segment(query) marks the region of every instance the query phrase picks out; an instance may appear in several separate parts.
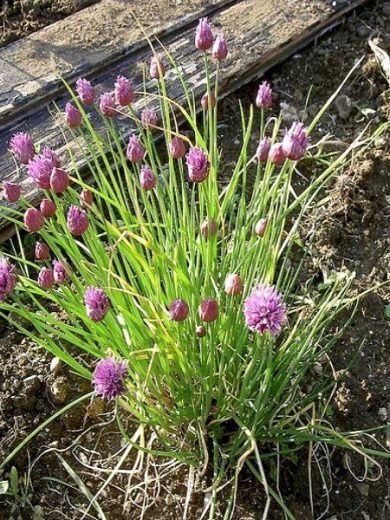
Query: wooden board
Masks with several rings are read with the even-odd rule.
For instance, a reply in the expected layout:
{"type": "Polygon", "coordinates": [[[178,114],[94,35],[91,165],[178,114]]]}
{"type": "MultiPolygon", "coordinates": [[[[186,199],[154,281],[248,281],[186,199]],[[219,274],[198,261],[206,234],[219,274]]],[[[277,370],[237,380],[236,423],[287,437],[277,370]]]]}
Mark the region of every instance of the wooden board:
{"type": "MultiPolygon", "coordinates": [[[[227,36],[230,53],[221,73],[221,87],[224,95],[247,82],[262,76],[266,70],[291,55],[340,21],[341,17],[350,10],[365,2],[365,0],[341,1],[332,7],[328,1],[308,0],[299,2],[300,8],[293,0],[241,0],[216,11],[211,15],[211,20],[216,30],[223,30],[227,36]]],[[[63,138],[59,121],[52,117],[45,107],[31,113],[2,132],[0,146],[0,163],[2,167],[0,179],[22,182],[24,195],[33,203],[39,203],[41,194],[34,184],[26,177],[24,170],[16,171],[14,161],[6,149],[10,136],[17,131],[26,131],[31,133],[36,141],[44,143],[63,151],[63,138]]],[[[203,65],[200,53],[194,47],[194,23],[181,30],[162,36],[163,43],[182,65],[197,99],[204,93],[203,65]]],[[[130,52],[105,69],[99,70],[99,74],[93,74],[92,78],[99,91],[111,90],[116,76],[122,74],[129,77],[129,70],[136,85],[141,83],[142,69],[139,64],[149,62],[150,52],[146,47],[140,47],[130,52]]],[[[179,82],[172,70],[166,73],[170,96],[180,102],[183,98],[179,82]]],[[[132,130],[127,119],[122,120],[124,139],[132,130]]],[[[83,157],[75,145],[74,151],[82,167],[83,157]]],[[[96,128],[103,128],[96,114],[92,116],[96,128]]],[[[66,101],[66,97],[59,95],[56,101],[62,107],[66,101]]],[[[0,230],[4,230],[6,223],[0,220],[0,230]]],[[[134,107],[139,110],[143,102],[138,102],[134,107]]],[[[4,237],[9,233],[4,231],[4,237]]]]}

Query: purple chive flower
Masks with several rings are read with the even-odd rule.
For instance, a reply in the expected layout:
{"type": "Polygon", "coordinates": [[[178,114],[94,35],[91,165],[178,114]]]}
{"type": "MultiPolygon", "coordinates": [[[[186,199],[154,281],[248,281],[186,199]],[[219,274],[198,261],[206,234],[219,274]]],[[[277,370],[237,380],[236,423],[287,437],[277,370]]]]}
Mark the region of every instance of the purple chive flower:
{"type": "Polygon", "coordinates": [[[292,160],[296,161],[302,158],[305,154],[309,143],[309,139],[307,135],[306,129],[302,123],[293,123],[290,129],[286,132],[282,141],[282,145],[283,151],[286,157],[292,160]]]}
{"type": "Polygon", "coordinates": [[[100,361],[95,368],[94,375],[92,382],[93,385],[97,394],[108,400],[113,399],[124,394],[126,390],[125,379],[128,374],[128,369],[125,361],[118,361],[112,358],[107,358],[100,361]]]}
{"type": "Polygon", "coordinates": [[[257,236],[261,238],[264,236],[268,221],[266,218],[261,218],[263,219],[259,219],[255,226],[255,232],[257,236]]]}
{"type": "Polygon", "coordinates": [[[132,86],[131,81],[123,76],[118,76],[116,80],[114,90],[114,94],[115,100],[117,104],[123,107],[128,106],[133,102],[135,98],[134,91],[132,86]]]}
{"type": "Polygon", "coordinates": [[[45,260],[46,259],[50,256],[50,249],[48,245],[44,242],[40,241],[37,241],[35,247],[35,256],[36,260],[41,261],[45,260]]]}
{"type": "Polygon", "coordinates": [[[157,115],[154,109],[150,109],[146,108],[142,110],[141,115],[141,121],[144,127],[149,129],[152,131],[156,129],[157,124],[158,120],[157,115]]]}
{"type": "Polygon", "coordinates": [[[55,213],[57,208],[55,203],[49,199],[43,199],[40,204],[40,210],[44,217],[47,218],[51,218],[55,213]]]}
{"type": "Polygon", "coordinates": [[[143,160],[145,154],[145,150],[144,149],[140,143],[139,140],[135,134],[133,134],[129,139],[129,141],[126,154],[128,159],[132,162],[139,162],[143,160]]]}
{"type": "Polygon", "coordinates": [[[206,218],[206,220],[202,223],[200,227],[200,231],[201,235],[207,239],[212,237],[215,236],[218,230],[218,226],[217,222],[213,219],[210,219],[206,218]]]}
{"type": "Polygon", "coordinates": [[[218,318],[219,310],[218,304],[215,299],[209,298],[210,299],[203,300],[200,305],[198,310],[199,314],[201,320],[209,323],[210,322],[214,321],[218,318]]]}
{"type": "Polygon", "coordinates": [[[267,285],[260,285],[252,291],[250,296],[245,300],[244,311],[246,323],[250,330],[255,331],[262,334],[268,331],[274,335],[280,332],[282,326],[286,321],[286,309],[281,296],[274,287],[267,285]]]}
{"type": "Polygon", "coordinates": [[[223,60],[227,57],[228,53],[227,45],[225,39],[224,34],[219,34],[221,35],[218,35],[214,43],[212,51],[212,57],[217,60],[223,60]]]}
{"type": "Polygon", "coordinates": [[[50,178],[50,186],[53,191],[58,194],[62,193],[68,188],[69,184],[69,177],[67,173],[63,169],[55,167],[52,171],[50,178]]]}
{"type": "Polygon", "coordinates": [[[16,285],[17,281],[16,276],[14,272],[16,268],[4,257],[0,257],[0,301],[5,300],[6,296],[12,292],[16,285]]]}
{"type": "Polygon", "coordinates": [[[88,287],[85,292],[84,297],[84,304],[85,302],[87,316],[94,321],[100,321],[104,318],[110,307],[110,303],[108,298],[105,293],[101,289],[94,287],[88,287]]]}
{"type": "Polygon", "coordinates": [[[225,292],[230,296],[236,296],[241,294],[243,287],[243,285],[240,276],[237,274],[231,274],[226,277],[225,284],[225,292]]]}
{"type": "Polygon", "coordinates": [[[207,18],[201,18],[196,29],[195,41],[195,45],[197,49],[205,51],[212,47],[213,43],[213,36],[210,25],[208,22],[207,18]]]}
{"type": "Polygon", "coordinates": [[[200,325],[196,327],[195,332],[196,336],[200,338],[203,338],[206,334],[207,332],[205,327],[201,325],[200,325]]]}
{"type": "Polygon", "coordinates": [[[87,208],[91,206],[93,203],[93,194],[90,190],[86,189],[83,189],[80,194],[80,204],[83,208],[87,208]]]}
{"type": "Polygon", "coordinates": [[[184,142],[180,137],[176,136],[175,135],[169,145],[169,152],[172,158],[177,159],[181,158],[185,155],[186,151],[185,143],[184,142]]]}
{"type": "Polygon", "coordinates": [[[161,55],[155,55],[151,57],[150,70],[150,75],[151,79],[159,79],[165,75],[165,64],[163,59],[161,55]]]}
{"type": "Polygon", "coordinates": [[[100,110],[103,115],[107,117],[113,117],[117,114],[114,97],[111,93],[107,92],[105,93],[104,93],[100,96],[99,105],[100,110]]]}
{"type": "Polygon", "coordinates": [[[83,78],[79,78],[76,83],[76,90],[79,97],[82,103],[87,106],[91,105],[94,101],[96,96],[94,88],[89,81],[83,78]]]}
{"type": "Polygon", "coordinates": [[[54,260],[53,263],[53,274],[54,282],[58,284],[62,284],[68,281],[70,277],[67,271],[69,268],[68,264],[66,262],[62,262],[58,260],[54,260]]]}
{"type": "Polygon", "coordinates": [[[41,212],[37,209],[35,208],[28,208],[25,213],[24,216],[24,222],[27,228],[30,232],[36,232],[40,230],[43,226],[44,224],[44,217],[41,212]]]}
{"type": "Polygon", "coordinates": [[[268,109],[272,108],[272,90],[268,82],[264,81],[259,87],[256,99],[256,106],[259,108],[264,109],[268,109]]]}
{"type": "Polygon", "coordinates": [[[186,156],[186,162],[188,169],[188,175],[191,182],[199,183],[203,181],[208,177],[209,171],[209,162],[206,155],[200,148],[196,147],[192,147],[189,151],[186,156]]]}
{"type": "Polygon", "coordinates": [[[257,149],[256,153],[256,157],[259,162],[266,162],[268,159],[269,153],[271,146],[271,140],[270,138],[266,136],[260,142],[257,149]]]}
{"type": "Polygon", "coordinates": [[[54,150],[49,147],[45,146],[47,147],[44,147],[40,156],[46,159],[50,160],[53,168],[55,167],[59,168],[61,165],[58,155],[54,152],[54,150]]]}
{"type": "Polygon", "coordinates": [[[67,104],[66,102],[65,111],[64,109],[66,123],[69,128],[74,128],[78,127],[81,123],[82,119],[82,115],[78,109],[73,105],[69,102],[67,104]]]}
{"type": "Polygon", "coordinates": [[[4,193],[4,197],[9,203],[13,203],[17,202],[20,198],[21,194],[21,186],[18,184],[10,182],[4,182],[3,185],[4,193]]]}
{"type": "Polygon", "coordinates": [[[84,210],[77,207],[77,206],[72,205],[68,211],[67,216],[67,224],[68,228],[72,235],[77,236],[81,236],[87,229],[89,225],[89,220],[87,214],[84,210]]]}
{"type": "Polygon", "coordinates": [[[29,162],[27,166],[27,172],[30,177],[40,188],[45,189],[50,189],[50,178],[53,168],[52,160],[41,155],[37,155],[32,159],[29,162]]]}
{"type": "Polygon", "coordinates": [[[38,277],[38,284],[41,288],[46,290],[50,288],[54,283],[54,279],[53,272],[49,269],[47,267],[43,267],[39,272],[38,277]]]}
{"type": "Polygon", "coordinates": [[[140,184],[142,189],[146,191],[153,189],[156,185],[156,177],[150,167],[146,165],[145,165],[141,167],[140,180],[140,184]]]}
{"type": "Polygon", "coordinates": [[[188,305],[184,300],[180,299],[177,299],[173,301],[169,307],[169,312],[170,318],[174,321],[180,322],[186,319],[189,313],[189,309],[188,305]]]}
{"type": "Polygon", "coordinates": [[[283,164],[286,158],[281,143],[276,143],[271,146],[269,153],[269,157],[268,157],[271,162],[276,165],[280,165],[283,164]]]}
{"type": "Polygon", "coordinates": [[[207,111],[209,109],[209,105],[211,104],[211,108],[214,108],[215,106],[217,101],[214,93],[212,92],[210,92],[210,96],[207,92],[202,96],[201,101],[201,105],[203,109],[203,110],[207,111]]]}
{"type": "Polygon", "coordinates": [[[35,152],[35,147],[32,139],[30,135],[26,133],[21,132],[12,136],[10,143],[10,149],[13,154],[18,161],[23,164],[27,164],[34,156],[35,152]]]}

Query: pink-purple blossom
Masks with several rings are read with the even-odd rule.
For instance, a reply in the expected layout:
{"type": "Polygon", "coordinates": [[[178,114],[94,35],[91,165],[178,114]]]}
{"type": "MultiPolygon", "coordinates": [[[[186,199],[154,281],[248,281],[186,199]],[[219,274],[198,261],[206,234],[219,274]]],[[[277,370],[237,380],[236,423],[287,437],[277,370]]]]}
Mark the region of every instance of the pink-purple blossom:
{"type": "Polygon", "coordinates": [[[135,134],[133,134],[129,139],[129,140],[126,153],[128,159],[132,162],[139,162],[143,160],[145,154],[145,150],[144,149],[140,143],[139,140],[135,134]]]}
{"type": "Polygon", "coordinates": [[[159,79],[165,75],[165,64],[162,56],[158,54],[153,56],[152,55],[150,66],[150,75],[151,79],[159,79]]]}
{"type": "Polygon", "coordinates": [[[260,142],[257,149],[256,153],[256,157],[259,162],[266,162],[268,159],[269,153],[271,146],[271,140],[270,138],[266,136],[260,142]]]}
{"type": "Polygon", "coordinates": [[[5,200],[6,200],[10,203],[14,203],[18,201],[20,199],[21,193],[21,186],[18,184],[10,182],[4,182],[3,184],[4,196],[5,200]]]}
{"type": "Polygon", "coordinates": [[[50,218],[55,214],[56,210],[56,205],[52,200],[48,199],[43,199],[40,204],[40,210],[44,217],[46,218],[50,218]]]}
{"type": "Polygon", "coordinates": [[[41,261],[45,260],[46,259],[50,256],[50,249],[48,245],[45,242],[41,241],[37,241],[35,245],[35,256],[36,260],[41,261]]]}
{"type": "Polygon", "coordinates": [[[87,106],[91,105],[94,101],[96,96],[94,88],[90,82],[84,78],[79,78],[76,83],[76,90],[79,97],[82,103],[87,106]]]}
{"type": "Polygon", "coordinates": [[[254,289],[249,297],[245,301],[244,308],[244,312],[246,323],[250,330],[257,332],[261,334],[268,332],[274,335],[280,332],[283,325],[286,321],[286,307],[283,302],[282,297],[274,287],[267,285],[260,285],[254,289]]]}
{"type": "Polygon", "coordinates": [[[42,157],[46,159],[50,160],[53,168],[55,167],[59,168],[61,165],[58,155],[54,151],[53,149],[47,146],[45,146],[42,151],[40,155],[42,157]]]}
{"type": "Polygon", "coordinates": [[[100,96],[99,105],[100,110],[103,115],[107,117],[113,117],[117,115],[117,112],[115,102],[113,95],[109,92],[105,92],[107,93],[104,93],[100,96]]]}
{"type": "Polygon", "coordinates": [[[62,284],[66,282],[70,279],[68,272],[69,268],[68,264],[66,262],[62,262],[58,260],[54,260],[53,263],[53,274],[54,282],[58,284],[62,284]]]}
{"type": "Polygon", "coordinates": [[[69,184],[69,177],[67,173],[63,169],[55,167],[52,171],[50,178],[50,187],[55,193],[59,194],[64,192],[68,188],[69,184]]]}
{"type": "Polygon", "coordinates": [[[200,305],[198,311],[200,319],[208,323],[214,321],[218,318],[219,311],[219,307],[217,302],[214,298],[209,298],[202,301],[200,305]]]}
{"type": "Polygon", "coordinates": [[[259,108],[264,109],[268,109],[272,108],[272,90],[268,82],[264,81],[259,87],[256,99],[256,106],[259,108]]]}
{"type": "Polygon", "coordinates": [[[200,50],[205,51],[212,47],[213,43],[213,36],[210,24],[208,22],[207,18],[201,18],[196,29],[195,44],[196,48],[200,50]]]}
{"type": "Polygon", "coordinates": [[[147,191],[153,189],[156,185],[156,177],[152,170],[151,170],[149,166],[145,165],[141,167],[140,178],[140,182],[141,188],[145,191],[147,191]]]}
{"type": "Polygon", "coordinates": [[[306,130],[303,123],[293,123],[290,129],[286,132],[282,141],[282,145],[283,151],[286,157],[290,159],[295,161],[299,160],[304,156],[306,152],[308,147],[309,141],[306,130]]]}
{"type": "Polygon", "coordinates": [[[212,57],[217,60],[223,60],[227,57],[228,51],[227,45],[225,39],[224,34],[219,34],[215,40],[214,43],[212,51],[212,57]]]}
{"type": "Polygon", "coordinates": [[[53,272],[49,269],[46,267],[42,267],[40,271],[39,272],[37,282],[38,280],[38,284],[42,289],[46,290],[50,288],[54,283],[54,279],[53,272]]]}
{"type": "Polygon", "coordinates": [[[128,106],[134,101],[135,97],[134,91],[132,86],[131,81],[123,76],[118,76],[115,83],[114,90],[114,94],[115,100],[118,105],[123,107],[128,106]]]}
{"type": "Polygon", "coordinates": [[[189,180],[192,182],[199,183],[203,181],[208,177],[209,173],[209,162],[207,156],[204,151],[197,147],[192,147],[189,151],[186,156],[186,164],[187,164],[189,180]]]}
{"type": "Polygon", "coordinates": [[[153,131],[155,130],[158,122],[157,112],[153,109],[146,108],[142,110],[141,115],[141,120],[142,124],[144,127],[153,131]]]}
{"type": "Polygon", "coordinates": [[[189,313],[189,308],[187,303],[182,299],[176,299],[170,304],[169,308],[169,312],[170,318],[174,321],[180,322],[186,319],[189,313]]]}
{"type": "Polygon", "coordinates": [[[89,225],[89,220],[86,211],[76,206],[72,205],[68,211],[67,216],[67,225],[69,230],[72,235],[77,236],[81,236],[87,229],[89,225]]]}
{"type": "Polygon", "coordinates": [[[28,162],[27,168],[27,172],[29,176],[40,188],[45,189],[50,189],[50,178],[53,168],[53,164],[52,160],[48,158],[41,155],[37,155],[28,162]]]}
{"type": "Polygon", "coordinates": [[[84,304],[85,302],[87,316],[94,321],[101,321],[105,316],[110,308],[110,304],[109,300],[104,291],[96,287],[88,287],[85,292],[84,297],[84,304]]]}
{"type": "Polygon", "coordinates": [[[65,116],[66,123],[69,128],[74,128],[78,127],[81,123],[82,119],[82,115],[80,112],[72,103],[68,102],[69,103],[66,103],[64,112],[65,116]]]}
{"type": "Polygon", "coordinates": [[[269,155],[268,157],[271,162],[276,165],[280,165],[284,163],[286,158],[286,157],[283,151],[282,144],[280,143],[274,143],[271,147],[269,151],[269,155]]]}
{"type": "Polygon", "coordinates": [[[180,137],[176,136],[175,135],[169,145],[169,152],[172,158],[177,159],[181,158],[185,155],[186,151],[185,143],[184,142],[180,137]]]}
{"type": "Polygon", "coordinates": [[[17,281],[15,272],[15,266],[10,263],[5,257],[0,257],[0,301],[3,301],[14,289],[16,285],[17,281]]]}
{"type": "Polygon", "coordinates": [[[24,216],[24,222],[27,229],[31,232],[36,232],[40,230],[43,226],[44,224],[44,217],[41,212],[37,209],[35,208],[28,208],[25,213],[24,216]]]}
{"type": "Polygon", "coordinates": [[[125,380],[128,375],[128,369],[125,361],[118,361],[112,358],[105,358],[98,363],[95,369],[92,383],[97,394],[108,400],[119,397],[125,393],[126,389],[126,385],[125,380]]]}
{"type": "Polygon", "coordinates": [[[10,141],[10,149],[13,154],[18,161],[22,164],[26,164],[34,157],[35,151],[35,147],[32,139],[30,135],[24,132],[20,132],[13,135],[10,141]]]}

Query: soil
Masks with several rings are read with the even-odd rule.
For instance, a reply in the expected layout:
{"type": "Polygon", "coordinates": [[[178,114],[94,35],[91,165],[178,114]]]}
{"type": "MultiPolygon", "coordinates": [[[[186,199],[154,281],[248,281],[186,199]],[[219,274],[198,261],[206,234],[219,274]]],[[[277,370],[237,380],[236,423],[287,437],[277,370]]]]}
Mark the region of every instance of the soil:
{"type": "MultiPolygon", "coordinates": [[[[373,128],[390,117],[390,93],[389,86],[368,45],[370,37],[378,37],[378,45],[390,52],[390,2],[374,2],[347,18],[345,24],[287,62],[276,68],[265,78],[272,83],[275,94],[275,112],[281,107],[294,118],[312,117],[337,87],[358,58],[364,56],[363,64],[344,89],[340,98],[333,104],[313,137],[313,142],[327,133],[334,135],[335,147],[345,147],[371,119],[373,128]],[[309,103],[305,96],[312,86],[309,103]]],[[[307,274],[315,274],[320,280],[332,270],[344,267],[357,273],[353,293],[361,292],[389,279],[390,265],[390,148],[388,135],[378,139],[373,148],[339,176],[329,191],[326,204],[307,218],[301,236],[310,244],[311,254],[305,268],[307,274]]],[[[79,519],[88,501],[60,459],[61,455],[93,493],[109,475],[103,471],[114,466],[123,447],[119,431],[113,422],[113,409],[96,400],[79,406],[46,427],[13,462],[22,477],[29,467],[31,472],[26,492],[19,491],[19,508],[11,512],[11,501],[0,509],[0,518],[52,519],[56,518],[79,519]],[[99,467],[100,471],[92,471],[90,465],[99,467]]],[[[384,286],[365,297],[354,316],[349,329],[332,353],[333,368],[341,379],[332,404],[331,423],[341,431],[363,430],[385,424],[390,401],[389,363],[390,323],[384,312],[390,301],[390,289],[384,286]]],[[[53,364],[50,356],[22,337],[9,326],[0,321],[0,357],[3,361],[0,368],[0,461],[31,431],[70,400],[89,391],[89,384],[72,375],[66,367],[53,364]]],[[[390,518],[390,465],[381,460],[383,475],[378,481],[361,480],[364,470],[361,459],[338,450],[324,453],[319,446],[320,465],[326,484],[325,488],[316,464],[312,464],[312,488],[315,516],[328,520],[385,520],[390,518]]],[[[149,506],[143,516],[145,520],[181,519],[185,508],[188,470],[177,464],[165,467],[166,478],[153,481],[155,467],[149,466],[148,503],[144,490],[144,474],[132,476],[132,492],[128,496],[122,491],[130,488],[130,475],[125,473],[116,476],[98,499],[109,520],[140,519],[142,507],[149,506]]],[[[296,461],[283,460],[283,474],[280,484],[286,503],[298,520],[313,518],[310,510],[307,454],[302,451],[296,461]]],[[[240,147],[237,101],[241,99],[246,109],[256,96],[257,84],[252,84],[221,102],[220,109],[224,163],[227,169],[240,147]]],[[[261,486],[244,470],[237,502],[235,520],[253,520],[261,518],[265,502],[261,486]]],[[[188,520],[199,520],[204,503],[207,482],[198,482],[189,506],[188,520]]],[[[269,520],[280,520],[285,517],[276,506],[271,506],[269,520]]],[[[386,446],[384,431],[372,434],[379,444],[386,446]]],[[[135,459],[131,454],[123,467],[130,471],[135,459]]],[[[368,467],[368,476],[375,477],[378,468],[368,467]]],[[[375,448],[374,441],[365,437],[364,444],[375,448]]],[[[91,509],[89,518],[98,518],[96,511],[91,509]]],[[[5,472],[0,480],[8,478],[5,472]]]]}
{"type": "Polygon", "coordinates": [[[2,0],[0,12],[0,23],[2,27],[0,34],[0,47],[5,45],[50,24],[55,22],[100,0],[2,0]]]}

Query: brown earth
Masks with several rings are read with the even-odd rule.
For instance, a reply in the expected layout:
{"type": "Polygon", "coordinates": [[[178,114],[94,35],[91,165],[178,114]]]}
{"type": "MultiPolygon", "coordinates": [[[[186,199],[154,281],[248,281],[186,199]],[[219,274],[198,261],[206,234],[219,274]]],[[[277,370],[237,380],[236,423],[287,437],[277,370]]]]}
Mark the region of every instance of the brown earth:
{"type": "MultiPolygon", "coordinates": [[[[390,88],[366,43],[371,36],[379,37],[379,45],[390,52],[390,3],[377,1],[348,18],[345,25],[322,39],[317,46],[308,49],[271,72],[267,78],[273,85],[277,104],[296,117],[305,118],[306,94],[313,84],[307,111],[311,117],[338,86],[357,58],[365,56],[363,65],[344,89],[343,95],[324,118],[313,141],[330,131],[339,141],[337,147],[350,142],[370,119],[374,119],[374,126],[390,116],[390,88]]],[[[345,267],[356,272],[355,292],[362,291],[390,279],[390,148],[387,136],[377,141],[373,149],[340,176],[329,191],[326,205],[309,216],[301,233],[311,247],[311,256],[306,265],[306,274],[315,274],[319,282],[330,269],[345,267]]],[[[21,499],[19,509],[11,514],[11,504],[0,510],[0,518],[53,519],[59,517],[78,520],[87,501],[58,458],[59,452],[93,492],[109,475],[88,469],[88,464],[111,469],[114,461],[106,459],[122,447],[120,434],[110,421],[112,417],[110,409],[96,419],[95,414],[102,404],[96,401],[88,414],[82,406],[58,420],[42,432],[14,461],[22,476],[38,455],[48,450],[33,466],[27,493],[31,506],[21,499]],[[42,480],[46,477],[54,477],[66,483],[42,480]]],[[[361,430],[385,424],[383,410],[388,408],[390,400],[389,379],[390,322],[383,311],[390,302],[389,288],[381,288],[362,302],[346,334],[333,351],[332,362],[337,373],[344,372],[332,406],[331,423],[341,430],[361,430]],[[354,363],[345,371],[354,357],[354,363]]],[[[35,427],[66,402],[89,390],[89,384],[75,377],[64,367],[50,367],[50,357],[3,323],[0,353],[3,362],[0,367],[0,460],[35,427]]],[[[350,473],[363,474],[362,461],[356,457],[347,458],[340,450],[322,455],[321,466],[328,488],[324,489],[317,466],[313,464],[312,484],[316,519],[325,511],[324,520],[385,520],[390,517],[390,466],[382,460],[383,476],[378,482],[360,482],[350,473]]],[[[118,475],[99,499],[110,520],[140,518],[141,506],[150,505],[143,518],[147,520],[182,519],[189,471],[180,466],[161,481],[149,484],[149,500],[156,499],[155,504],[145,504],[142,483],[144,475],[133,477],[134,488],[126,506],[123,491],[128,484],[128,475],[118,475]]],[[[299,520],[312,519],[308,497],[307,454],[301,452],[297,461],[284,460],[281,487],[288,506],[299,520]]],[[[225,169],[236,156],[240,143],[237,100],[242,99],[246,108],[254,98],[258,85],[250,85],[221,103],[221,127],[225,169]]],[[[265,497],[259,486],[248,473],[243,472],[235,520],[260,519],[265,497]]],[[[208,484],[200,482],[190,504],[188,520],[199,520],[205,496],[201,491],[208,484]]],[[[276,520],[285,518],[276,507],[272,507],[269,519],[276,520]]],[[[384,446],[386,442],[384,433],[376,432],[374,437],[384,446]]],[[[131,470],[133,457],[123,466],[131,470]]],[[[373,441],[366,439],[364,444],[374,448],[373,441]]],[[[375,468],[368,468],[369,475],[374,476],[375,468]]],[[[96,512],[91,510],[92,518],[97,518],[96,512]]]]}

